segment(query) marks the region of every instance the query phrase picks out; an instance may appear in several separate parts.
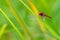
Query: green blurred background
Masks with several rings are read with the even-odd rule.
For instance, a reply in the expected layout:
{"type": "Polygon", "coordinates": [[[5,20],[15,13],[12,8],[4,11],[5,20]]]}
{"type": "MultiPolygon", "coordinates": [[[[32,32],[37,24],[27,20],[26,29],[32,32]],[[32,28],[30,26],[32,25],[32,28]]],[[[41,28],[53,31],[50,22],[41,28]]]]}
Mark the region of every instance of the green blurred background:
{"type": "MultiPolygon", "coordinates": [[[[7,0],[0,0],[0,7],[5,13],[9,18],[12,22],[14,24],[23,37],[22,39],[18,32],[14,29],[14,27],[12,27],[11,23],[6,18],[2,13],[0,9],[0,34],[2,34],[0,35],[0,40],[60,40],[60,0],[31,0],[31,1],[35,6],[38,9],[39,12],[44,12],[46,14],[52,17],[51,19],[48,18],[46,17],[44,21],[42,17],[40,20],[42,19],[42,22],[44,24],[45,23],[47,24],[48,28],[45,28],[47,32],[45,33],[41,30],[40,26],[39,26],[40,24],[38,23],[37,17],[34,15],[19,0],[8,0],[8,1],[7,0]],[[15,12],[17,15],[19,17],[16,19],[16,16],[14,16],[14,14],[13,14],[15,12]],[[24,33],[24,29],[26,29],[26,31],[25,32],[27,32],[28,34],[26,34],[24,33]],[[17,22],[17,20],[18,18],[21,20],[17,22]],[[9,4],[8,3],[12,4],[9,6],[9,4]],[[20,21],[22,22],[19,24],[20,21]],[[22,27],[23,24],[24,28],[22,27]],[[13,7],[11,8],[11,7],[13,7]],[[20,25],[20,24],[22,24],[20,25]],[[22,28],[23,28],[23,29],[22,28]],[[27,36],[26,36],[27,35],[27,36]],[[56,36],[57,35],[57,36],[56,36]]],[[[22,0],[33,11],[31,7],[31,5],[29,5],[29,2],[27,0],[22,0]]]]}

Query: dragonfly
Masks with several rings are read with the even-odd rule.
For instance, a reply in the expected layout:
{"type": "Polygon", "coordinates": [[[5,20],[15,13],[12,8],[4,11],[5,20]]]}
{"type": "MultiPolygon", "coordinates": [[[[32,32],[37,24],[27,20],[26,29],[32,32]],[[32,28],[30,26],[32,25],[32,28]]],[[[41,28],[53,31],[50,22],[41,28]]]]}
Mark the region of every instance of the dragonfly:
{"type": "Polygon", "coordinates": [[[44,17],[46,17],[51,18],[51,17],[42,12],[41,13],[40,11],[39,16],[44,17]]]}

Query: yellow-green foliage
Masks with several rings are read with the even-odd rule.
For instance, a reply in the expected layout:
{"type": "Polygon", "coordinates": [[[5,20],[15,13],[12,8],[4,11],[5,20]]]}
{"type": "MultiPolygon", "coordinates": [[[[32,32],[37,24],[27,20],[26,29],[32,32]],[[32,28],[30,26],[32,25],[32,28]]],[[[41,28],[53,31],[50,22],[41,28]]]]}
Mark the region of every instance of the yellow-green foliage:
{"type": "Polygon", "coordinates": [[[60,21],[59,23],[60,17],[60,7],[59,3],[60,5],[60,0],[0,0],[0,40],[60,40],[60,21]],[[40,16],[39,13],[42,12],[51,17],[52,18],[49,18],[45,16],[40,16]]]}

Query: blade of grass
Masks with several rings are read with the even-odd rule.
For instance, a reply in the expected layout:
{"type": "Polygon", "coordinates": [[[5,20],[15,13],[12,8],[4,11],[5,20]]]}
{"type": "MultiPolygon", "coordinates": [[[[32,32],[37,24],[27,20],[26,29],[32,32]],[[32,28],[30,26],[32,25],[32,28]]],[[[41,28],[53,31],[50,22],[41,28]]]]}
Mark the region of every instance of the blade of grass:
{"type": "MultiPolygon", "coordinates": [[[[31,7],[35,13],[38,13],[38,11],[34,4],[29,0],[28,1],[31,7]]],[[[54,25],[55,23],[52,24],[54,25]]],[[[55,21],[51,21],[53,22],[55,21]]],[[[44,1],[43,0],[43,2],[44,2],[44,1]]],[[[46,4],[46,3],[45,2],[45,4],[46,4]]],[[[56,26],[57,25],[55,25],[55,26],[56,26]]]]}
{"type": "Polygon", "coordinates": [[[28,40],[31,40],[30,36],[31,36],[27,28],[26,29],[27,25],[25,22],[24,23],[14,8],[9,0],[6,0],[6,2],[12,11],[14,16],[15,17],[17,21],[20,25],[25,34],[26,37],[28,37],[28,40]]]}
{"type": "Polygon", "coordinates": [[[38,11],[34,4],[29,0],[28,1],[33,11],[38,15],[39,12],[38,11]]]}
{"type": "Polygon", "coordinates": [[[19,0],[30,12],[35,16],[36,16],[36,17],[39,22],[41,26],[45,26],[50,32],[53,36],[59,39],[60,39],[59,35],[48,25],[47,26],[46,22],[42,23],[44,22],[38,17],[38,15],[35,15],[33,11],[21,0],[19,0]]]}
{"type": "MultiPolygon", "coordinates": [[[[37,13],[37,16],[39,12],[38,11],[34,4],[30,1],[32,0],[28,0],[29,3],[34,12],[37,13]]],[[[47,40],[50,38],[46,38],[45,34],[46,36],[46,34],[47,33],[42,30],[45,29],[45,31],[47,30],[45,28],[39,27],[41,28],[46,39],[47,40]]]]}
{"type": "Polygon", "coordinates": [[[5,17],[9,22],[19,35],[20,36],[22,40],[25,40],[23,36],[19,30],[18,30],[14,24],[9,18],[4,11],[0,8],[0,11],[5,17]]]}
{"type": "MultiPolygon", "coordinates": [[[[35,12],[37,16],[39,12],[33,3],[29,0],[28,1],[29,3],[34,12],[34,14],[35,12]]],[[[41,27],[41,28],[43,32],[43,28],[46,33],[46,29],[41,27]]],[[[39,22],[39,21],[38,20],[38,22],[39,22]]]]}
{"type": "Polygon", "coordinates": [[[39,23],[42,28],[43,31],[46,32],[44,28],[43,30],[44,26],[42,22],[42,20],[39,20],[37,13],[33,14],[35,13],[25,4],[22,0],[18,0],[30,11],[33,15],[35,15],[39,23]]]}
{"type": "Polygon", "coordinates": [[[7,24],[4,24],[1,29],[0,34],[0,38],[1,38],[7,26],[7,24]]]}
{"type": "Polygon", "coordinates": [[[45,25],[46,27],[50,32],[53,36],[60,40],[60,37],[51,27],[46,24],[45,25]]]}

